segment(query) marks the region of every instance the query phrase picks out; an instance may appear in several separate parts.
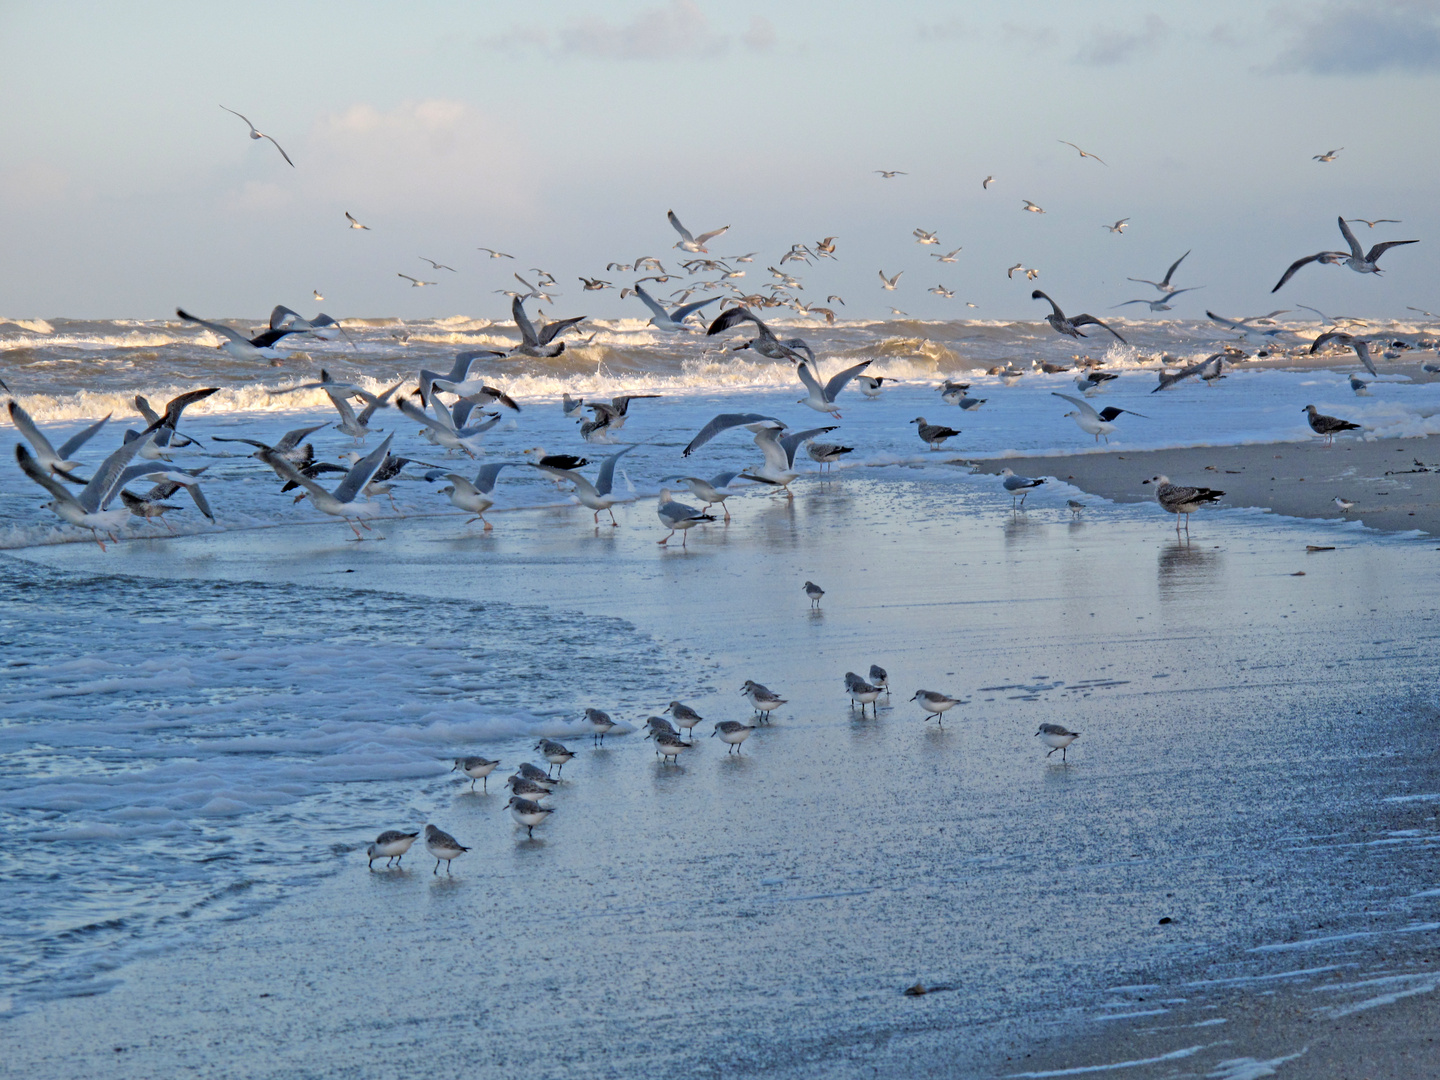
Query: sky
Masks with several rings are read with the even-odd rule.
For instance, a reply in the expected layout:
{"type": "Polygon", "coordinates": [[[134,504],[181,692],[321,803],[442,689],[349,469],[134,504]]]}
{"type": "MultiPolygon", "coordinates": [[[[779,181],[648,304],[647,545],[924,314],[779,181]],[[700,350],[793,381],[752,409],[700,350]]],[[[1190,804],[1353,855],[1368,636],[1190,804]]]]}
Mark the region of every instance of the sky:
{"type": "Polygon", "coordinates": [[[1038,318],[1030,290],[1041,286],[1072,314],[1156,294],[1125,277],[1157,278],[1188,249],[1176,285],[1206,286],[1160,317],[1257,314],[1301,303],[1352,317],[1405,316],[1407,304],[1439,312],[1440,4],[1437,0],[1133,2],[874,3],[675,0],[476,3],[37,3],[0,3],[0,236],[0,315],[19,318],[164,318],[179,304],[200,316],[262,319],[277,302],[338,316],[507,317],[511,271],[542,267],[559,279],[550,315],[649,316],[607,264],[653,254],[675,269],[670,208],[695,232],[731,226],[711,249],[722,256],[760,251],[742,284],[758,290],[789,246],[836,235],[838,259],[789,265],[812,303],[840,294],[842,317],[886,318],[892,305],[920,318],[1038,318]],[[1310,265],[1275,297],[1268,291],[1294,258],[1343,245],[1335,217],[1400,218],[1402,225],[1357,226],[1361,240],[1420,239],[1383,257],[1381,277],[1310,265]],[[293,168],[220,105],[242,112],[285,147],[293,168]],[[580,274],[614,281],[617,291],[581,292],[580,274]],[[1034,283],[1005,276],[1015,262],[1041,271],[1034,283]],[[904,272],[896,292],[880,290],[879,272],[904,272]],[[937,232],[939,247],[916,245],[914,228],[937,232]],[[516,261],[487,258],[480,245],[514,253],[516,261]],[[1106,162],[1084,159],[1059,140],[1070,140],[1106,162]],[[440,283],[412,289],[399,272],[440,283]],[[929,256],[962,248],[953,265],[929,256]],[[371,229],[347,229],[346,210],[371,229]],[[1122,235],[1101,227],[1128,216],[1122,235]],[[456,268],[433,272],[421,255],[456,268]],[[1329,164],[1312,156],[1344,147],[1329,164]]]}

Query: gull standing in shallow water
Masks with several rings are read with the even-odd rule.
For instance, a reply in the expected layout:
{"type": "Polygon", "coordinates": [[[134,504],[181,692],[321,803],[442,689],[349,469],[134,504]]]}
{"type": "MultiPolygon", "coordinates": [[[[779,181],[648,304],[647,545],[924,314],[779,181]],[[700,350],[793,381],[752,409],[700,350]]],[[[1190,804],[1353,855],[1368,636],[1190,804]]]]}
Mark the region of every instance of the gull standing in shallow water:
{"type": "Polygon", "coordinates": [[[933,717],[943,727],[942,714],[961,702],[959,700],[941,693],[925,690],[918,690],[911,700],[916,701],[927,714],[925,718],[926,722],[933,717]]]}
{"type": "Polygon", "coordinates": [[[1046,723],[1041,724],[1036,736],[1041,738],[1043,743],[1051,748],[1046,755],[1048,759],[1058,748],[1062,753],[1062,762],[1066,761],[1066,748],[1079,737],[1080,733],[1070,731],[1060,725],[1046,723]]]}
{"type": "Polygon", "coordinates": [[[709,506],[719,503],[724,513],[724,521],[728,522],[732,519],[725,501],[734,493],[727,488],[739,473],[734,471],[720,473],[708,480],[689,476],[669,476],[662,479],[662,483],[677,481],[685,483],[692,494],[700,498],[709,506]]]}
{"type": "Polygon", "coordinates": [[[1022,507],[1029,490],[1046,483],[1045,478],[1029,478],[1016,475],[1013,470],[1007,467],[1001,473],[1003,486],[1007,492],[1012,493],[1012,510],[1016,505],[1016,497],[1018,494],[1019,504],[1022,507]]]}
{"type": "Polygon", "coordinates": [[[471,849],[459,844],[454,837],[431,824],[426,824],[424,831],[425,844],[429,854],[437,860],[432,874],[437,874],[441,860],[446,862],[448,876],[451,872],[450,864],[453,859],[471,849]]]}
{"type": "Polygon", "coordinates": [[[715,520],[714,516],[693,507],[673,500],[671,490],[667,488],[661,490],[656,511],[662,526],[670,530],[667,536],[657,541],[658,545],[666,545],[677,530],[682,533],[682,547],[688,547],[688,530],[697,525],[715,520]]]}
{"type": "Polygon", "coordinates": [[[373,863],[376,858],[387,858],[387,867],[393,864],[398,865],[415,840],[419,836],[418,832],[405,832],[394,830],[388,830],[381,833],[374,842],[367,846],[366,851],[369,862],[369,869],[373,870],[373,863]]]}
{"type": "Polygon", "coordinates": [[[1167,476],[1161,475],[1141,482],[1156,485],[1156,498],[1163,509],[1176,515],[1176,530],[1179,534],[1181,515],[1185,521],[1185,531],[1188,536],[1189,530],[1188,523],[1190,514],[1207,503],[1216,501],[1223,496],[1225,492],[1213,489],[1185,486],[1173,484],[1167,476]]]}
{"type": "Polygon", "coordinates": [[[1301,410],[1307,414],[1309,425],[1314,432],[1325,437],[1327,445],[1333,445],[1334,435],[1352,430],[1361,430],[1361,425],[1335,417],[1319,413],[1312,403],[1301,410]]]}

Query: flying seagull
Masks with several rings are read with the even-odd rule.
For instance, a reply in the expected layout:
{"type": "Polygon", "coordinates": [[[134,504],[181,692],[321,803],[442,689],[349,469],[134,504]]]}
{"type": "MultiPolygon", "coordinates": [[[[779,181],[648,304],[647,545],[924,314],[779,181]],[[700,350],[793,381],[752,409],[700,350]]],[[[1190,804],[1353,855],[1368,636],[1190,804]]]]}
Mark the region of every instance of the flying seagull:
{"type": "Polygon", "coordinates": [[[512,299],[512,316],[522,336],[522,342],[509,355],[522,355],[546,358],[558,356],[564,351],[565,343],[555,340],[564,330],[584,320],[585,316],[574,317],[545,324],[537,331],[524,309],[524,297],[517,295],[512,299]]]}
{"type": "Polygon", "coordinates": [[[491,259],[505,258],[514,259],[513,255],[499,251],[486,247],[478,247],[477,249],[488,253],[491,259]]]}
{"type": "Polygon", "coordinates": [[[369,226],[363,225],[347,211],[343,213],[349,223],[348,228],[353,229],[364,230],[369,231],[369,226]]]}
{"type": "Polygon", "coordinates": [[[70,475],[70,470],[80,466],[80,462],[71,460],[69,456],[77,451],[103,428],[109,419],[109,415],[84,429],[62,444],[57,451],[23,408],[13,400],[8,403],[10,417],[17,430],[35,450],[35,465],[47,473],[57,473],[74,482],[80,482],[70,475]]]}
{"type": "Polygon", "coordinates": [[[834,402],[840,391],[854,378],[865,370],[873,361],[868,360],[837,373],[822,386],[809,364],[803,362],[797,365],[797,374],[809,395],[797,403],[804,404],[817,411],[827,413],[836,418],[841,418],[834,402]]]}
{"type": "Polygon", "coordinates": [[[457,272],[454,268],[444,264],[439,263],[426,257],[420,256],[419,259],[430,264],[434,270],[448,270],[452,272],[457,272]]]}
{"type": "Polygon", "coordinates": [[[882,283],[882,289],[889,291],[895,291],[897,287],[898,278],[903,275],[904,271],[897,272],[894,276],[887,278],[884,274],[882,269],[878,273],[882,283]]]}
{"type": "Polygon", "coordinates": [[[1178,267],[1191,252],[1187,251],[1170,266],[1162,280],[1157,282],[1144,279],[1126,278],[1128,280],[1140,283],[1150,284],[1162,293],[1167,294],[1175,292],[1175,288],[1171,283],[1171,278],[1178,267]]]}
{"type": "Polygon", "coordinates": [[[253,140],[266,139],[272,142],[285,160],[293,168],[294,164],[280,145],[273,137],[260,131],[243,115],[220,104],[222,109],[244,120],[249,128],[249,135],[253,140]]]}
{"type": "Polygon", "coordinates": [[[1378,219],[1372,220],[1360,218],[1344,219],[1349,222],[1360,222],[1365,224],[1372,229],[1378,224],[1383,223],[1403,223],[1398,219],[1378,219]]]}
{"type": "Polygon", "coordinates": [[[379,504],[360,500],[367,485],[386,459],[393,436],[392,432],[376,449],[354,464],[332,493],[298,470],[281,455],[262,451],[264,461],[288,480],[304,488],[312,506],[330,515],[342,518],[354,530],[357,541],[364,539],[355,526],[356,521],[369,530],[363,519],[381,511],[379,504]]]}
{"type": "Polygon", "coordinates": [[[291,334],[301,332],[297,329],[287,328],[268,330],[253,338],[247,338],[242,334],[222,324],[197,318],[177,307],[176,314],[181,320],[202,326],[224,339],[219,347],[238,360],[273,359],[281,355],[273,346],[281,339],[291,334]]]}
{"type": "Polygon", "coordinates": [[[906,172],[898,170],[875,170],[876,173],[887,179],[892,178],[898,175],[909,175],[906,172]]]}
{"type": "Polygon", "coordinates": [[[672,332],[686,331],[684,320],[710,303],[718,301],[721,297],[711,297],[705,300],[683,305],[669,312],[637,283],[634,287],[634,292],[654,314],[648,323],[657,329],[672,332]]]}
{"type": "Polygon", "coordinates": [[[729,229],[729,225],[701,234],[698,238],[692,235],[681,223],[672,209],[666,213],[671,226],[680,234],[681,240],[672,246],[693,253],[707,254],[708,250],[705,245],[710,240],[721,235],[729,229]]]}
{"type": "Polygon", "coordinates": [[[1102,225],[1102,227],[1113,233],[1123,234],[1124,229],[1128,226],[1129,217],[1117,220],[1113,225],[1102,225]]]}
{"type": "Polygon", "coordinates": [[[1325,163],[1334,161],[1339,153],[1345,148],[1341,147],[1325,152],[1324,154],[1312,156],[1312,160],[1325,163]]]}
{"type": "Polygon", "coordinates": [[[1063,144],[1075,148],[1082,159],[1087,158],[1093,159],[1103,165],[1107,164],[1097,156],[1082,149],[1072,142],[1065,140],[1056,140],[1063,144]]]}
{"type": "Polygon", "coordinates": [[[1043,214],[1045,213],[1044,209],[1027,199],[1021,199],[1024,204],[1022,209],[1029,212],[1043,214]]]}
{"type": "Polygon", "coordinates": [[[1146,304],[1152,312],[1171,311],[1174,299],[1185,292],[1194,291],[1205,287],[1189,287],[1184,289],[1174,290],[1156,299],[1134,299],[1113,306],[1117,308],[1134,304],[1146,304]]]}
{"type": "Polygon", "coordinates": [[[1313,354],[1327,343],[1333,341],[1353,349],[1364,366],[1371,375],[1378,375],[1370,351],[1369,342],[1344,332],[1332,331],[1319,335],[1311,346],[1309,352],[1313,354]]]}
{"type": "Polygon", "coordinates": [[[711,323],[707,330],[707,336],[718,334],[732,328],[742,322],[751,322],[759,329],[759,336],[737,349],[749,348],[770,359],[789,359],[800,363],[807,357],[813,361],[814,353],[803,339],[797,338],[780,341],[766,324],[746,308],[742,306],[727,309],[711,323]],[[806,357],[799,355],[803,351],[806,357]]]}
{"type": "Polygon", "coordinates": [[[1392,247],[1415,243],[1419,240],[1392,241],[1376,244],[1366,254],[1342,216],[1337,220],[1343,236],[1350,248],[1349,252],[1325,251],[1297,260],[1291,265],[1271,291],[1276,293],[1300,269],[1309,263],[1318,262],[1328,265],[1344,264],[1358,273],[1382,274],[1377,265],[1379,257],[1392,247]]]}
{"type": "Polygon", "coordinates": [[[1043,299],[1052,305],[1052,313],[1044,318],[1058,333],[1077,338],[1088,337],[1077,328],[1084,325],[1098,325],[1109,332],[1124,344],[1128,344],[1123,337],[1099,319],[1089,314],[1082,314],[1072,317],[1067,317],[1055,302],[1045,293],[1039,289],[1032,291],[1032,299],[1043,299]]]}

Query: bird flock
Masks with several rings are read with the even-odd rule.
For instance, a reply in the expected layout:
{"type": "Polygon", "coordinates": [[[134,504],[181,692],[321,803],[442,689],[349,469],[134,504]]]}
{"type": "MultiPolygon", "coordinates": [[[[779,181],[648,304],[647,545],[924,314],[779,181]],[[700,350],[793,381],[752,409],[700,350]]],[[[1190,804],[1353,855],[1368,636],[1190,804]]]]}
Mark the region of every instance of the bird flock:
{"type": "MultiPolygon", "coordinates": [[[[535,827],[543,825],[557,808],[549,802],[563,783],[563,768],[580,754],[558,740],[542,737],[532,746],[546,767],[523,761],[503,783],[509,794],[504,807],[529,840],[533,840],[535,827]]],[[[370,869],[374,871],[377,858],[386,860],[384,868],[402,868],[404,856],[419,837],[435,863],[431,874],[438,875],[442,862],[450,875],[452,862],[472,849],[431,822],[418,831],[385,830],[363,849],[370,869]]],[[[651,742],[662,766],[678,764],[680,757],[701,748],[693,733],[705,719],[695,708],[673,699],[662,711],[671,716],[651,715],[643,722],[644,740],[651,742]]],[[[762,684],[747,678],[739,690],[752,707],[751,723],[730,719],[712,722],[710,738],[719,738],[726,746],[726,756],[743,753],[742,746],[753,733],[772,723],[772,714],[790,701],[762,684]]],[[[890,675],[884,667],[872,663],[865,678],[852,671],[844,674],[844,684],[852,712],[857,704],[863,721],[868,707],[871,716],[878,719],[878,698],[890,696],[890,675]]],[[[480,782],[482,795],[488,795],[488,778],[503,762],[481,756],[456,757],[450,771],[468,780],[471,793],[480,782]]],[[[603,748],[606,736],[624,734],[637,729],[618,722],[602,709],[585,707],[582,722],[589,727],[593,749],[603,748]]],[[[944,713],[968,701],[935,691],[920,688],[910,699],[922,710],[926,724],[932,719],[942,728],[944,713]]],[[[1035,735],[1047,749],[1046,759],[1059,750],[1068,765],[1068,748],[1082,734],[1050,722],[1041,724],[1035,735]]],[[[818,604],[825,591],[807,580],[803,589],[813,604],[818,604]]]]}

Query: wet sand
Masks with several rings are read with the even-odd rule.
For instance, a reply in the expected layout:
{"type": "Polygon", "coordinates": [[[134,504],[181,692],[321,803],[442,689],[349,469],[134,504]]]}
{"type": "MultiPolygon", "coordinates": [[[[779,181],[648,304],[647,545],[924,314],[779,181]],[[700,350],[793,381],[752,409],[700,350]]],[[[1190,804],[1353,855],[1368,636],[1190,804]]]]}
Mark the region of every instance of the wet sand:
{"type": "MultiPolygon", "coordinates": [[[[1265,978],[1276,968],[1349,963],[1394,979],[1421,974],[1439,904],[1431,871],[1439,774],[1429,729],[1437,592],[1425,547],[1365,538],[1318,562],[1303,545],[1338,529],[1215,514],[1184,544],[1154,507],[1120,507],[1075,523],[1060,504],[1016,515],[996,493],[907,480],[903,468],[888,477],[803,485],[795,503],[758,495],[732,500],[735,524],[692,532],[688,550],[659,547],[652,502],[617,508],[622,529],[593,529],[583,510],[504,514],[488,535],[464,534],[459,516],[384,523],[384,543],[350,544],[336,525],[125,544],[106,556],[81,544],[26,552],[26,558],[76,571],[244,581],[544,604],[624,618],[663,644],[675,677],[646,700],[609,701],[602,672],[587,675],[596,703],[633,724],[678,695],[710,719],[745,719],[738,683],[755,677],[792,701],[734,757],[706,738],[681,766],[662,766],[636,734],[596,751],[580,738],[554,816],[529,843],[494,793],[471,795],[451,776],[352,787],[354,828],[293,836],[330,875],[268,911],[121,970],[110,993],[51,1001],[7,1022],[10,1066],[25,1076],[239,1076],[708,1075],[969,1076],[1120,1061],[1155,1041],[1114,1014],[1148,1011],[1145,999],[1189,978],[1265,978]],[[380,829],[434,820],[475,849],[438,878],[418,848],[402,873],[368,873],[359,849],[380,829]],[[845,701],[840,676],[876,661],[891,669],[896,694],[875,720],[860,720],[845,701]],[[963,697],[942,730],[905,701],[921,685],[963,697]],[[1084,731],[1066,762],[1045,758],[1033,735],[1042,720],[1084,731]],[[1292,957],[1289,943],[1315,934],[1344,937],[1340,962],[1323,944],[1292,957]],[[1057,1020],[1090,1042],[1040,1045],[1057,1020]],[[800,586],[809,577],[828,590],[813,613],[800,586]],[[900,993],[915,982],[956,988],[915,998],[900,993]]],[[[1227,1021],[1225,1057],[1294,1054],[1309,1032],[1227,1021]]],[[[526,760],[530,739],[455,749],[526,760]]],[[[1267,991],[1235,994],[1233,1013],[1267,991]]]]}
{"type": "MultiPolygon", "coordinates": [[[[1440,437],[1366,441],[1342,437],[1329,447],[1318,436],[1312,442],[1260,444],[1139,451],[1089,452],[1063,456],[1013,457],[976,461],[979,472],[996,473],[1008,466],[1020,475],[1058,478],[1095,495],[1118,502],[1152,501],[1154,489],[1142,481],[1156,475],[1166,475],[1175,483],[1219,489],[1227,494],[1216,506],[1263,508],[1290,517],[1357,521],[1377,530],[1396,531],[1418,530],[1440,536],[1440,437]],[[1344,514],[1332,501],[1338,496],[1354,502],[1354,509],[1344,514]]],[[[1211,511],[1203,508],[1194,518],[1203,520],[1211,511]]]]}

